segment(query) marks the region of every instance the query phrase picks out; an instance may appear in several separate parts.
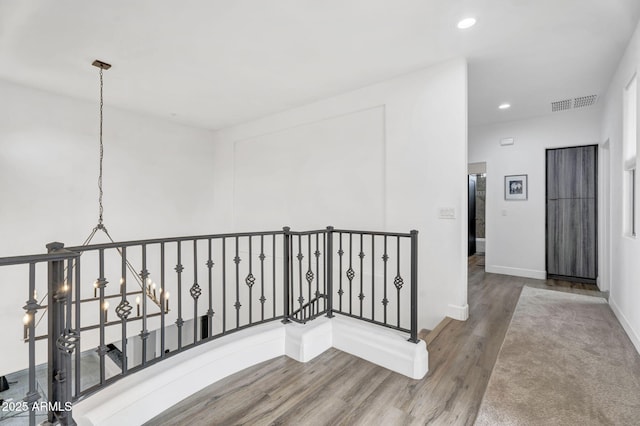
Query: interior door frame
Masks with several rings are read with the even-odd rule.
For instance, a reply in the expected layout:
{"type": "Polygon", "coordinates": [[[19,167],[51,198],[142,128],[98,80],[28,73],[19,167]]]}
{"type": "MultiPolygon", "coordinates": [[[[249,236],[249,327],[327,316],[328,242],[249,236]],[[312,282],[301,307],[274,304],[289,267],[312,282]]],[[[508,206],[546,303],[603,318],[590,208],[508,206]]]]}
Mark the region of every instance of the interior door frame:
{"type": "Polygon", "coordinates": [[[599,214],[598,216],[600,198],[599,189],[600,176],[599,175],[599,144],[589,144],[585,145],[580,145],[559,147],[545,148],[545,240],[545,271],[548,279],[554,279],[575,282],[597,285],[599,274],[599,235],[600,231],[599,214]],[[594,190],[595,194],[594,213],[594,222],[596,227],[595,232],[595,279],[568,276],[549,274],[548,255],[549,238],[548,217],[548,185],[549,183],[547,179],[549,166],[548,161],[548,151],[560,150],[564,149],[583,148],[586,147],[594,147],[596,157],[594,163],[595,181],[594,190]]]}

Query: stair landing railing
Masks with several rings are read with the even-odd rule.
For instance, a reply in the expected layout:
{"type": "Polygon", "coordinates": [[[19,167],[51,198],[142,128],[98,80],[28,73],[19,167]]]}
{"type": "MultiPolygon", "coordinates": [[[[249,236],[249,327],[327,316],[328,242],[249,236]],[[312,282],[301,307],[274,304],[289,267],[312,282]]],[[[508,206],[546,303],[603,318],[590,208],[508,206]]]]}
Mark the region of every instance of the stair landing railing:
{"type": "Polygon", "coordinates": [[[239,330],[276,320],[305,323],[321,316],[343,315],[407,333],[409,342],[417,342],[417,231],[401,233],[346,230],[329,227],[320,230],[297,232],[285,227],[281,231],[237,233],[118,242],[65,248],[62,243],[49,243],[47,254],[0,258],[0,265],[28,265],[28,299],[25,305],[25,339],[29,354],[29,389],[23,401],[29,408],[29,424],[36,424],[36,409],[46,400],[47,421],[52,424],[73,424],[72,404],[123,377],[190,348],[239,330]],[[36,380],[36,347],[42,340],[47,343],[47,395],[39,395],[36,380]],[[46,309],[47,331],[39,335],[35,316],[46,309]],[[39,304],[35,291],[46,281],[47,304],[39,304]],[[47,280],[35,275],[39,264],[47,264],[47,280]],[[82,361],[97,358],[97,367],[86,372],[82,361]]]}

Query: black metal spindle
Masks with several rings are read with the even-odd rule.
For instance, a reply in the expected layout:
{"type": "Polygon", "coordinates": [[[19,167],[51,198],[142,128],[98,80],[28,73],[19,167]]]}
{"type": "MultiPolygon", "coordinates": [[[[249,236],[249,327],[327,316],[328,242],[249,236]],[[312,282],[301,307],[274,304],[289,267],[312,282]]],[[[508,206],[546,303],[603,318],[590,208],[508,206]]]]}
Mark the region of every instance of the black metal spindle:
{"type": "Polygon", "coordinates": [[[319,233],[316,233],[315,236],[316,245],[316,249],[314,253],[316,260],[316,272],[317,276],[315,277],[316,289],[314,296],[315,301],[316,299],[315,308],[316,306],[315,312],[311,313],[317,315],[319,312],[319,307],[320,307],[319,303],[320,293],[319,289],[320,277],[319,259],[321,254],[319,250],[319,233]]]}
{"type": "Polygon", "coordinates": [[[400,238],[398,235],[397,240],[397,256],[396,260],[397,268],[397,274],[394,280],[394,284],[397,290],[397,327],[400,327],[400,293],[402,286],[402,279],[400,275],[400,258],[401,260],[400,253],[400,238]]]}
{"type": "Polygon", "coordinates": [[[105,288],[107,281],[104,275],[104,249],[99,249],[99,277],[97,282],[97,286],[99,293],[99,304],[98,308],[99,314],[99,346],[97,350],[100,360],[99,359],[100,385],[105,385],[106,376],[105,363],[105,356],[108,349],[105,344],[105,318],[103,309],[105,300],[105,288]]]}
{"type": "Polygon", "coordinates": [[[160,318],[161,324],[160,328],[161,342],[160,358],[165,358],[165,348],[166,344],[165,327],[165,316],[168,310],[168,303],[167,290],[165,280],[165,244],[163,241],[160,245],[160,287],[161,291],[160,304],[160,318]]]}
{"type": "Polygon", "coordinates": [[[222,307],[223,311],[222,318],[222,329],[223,335],[226,331],[226,317],[227,319],[226,310],[226,238],[223,237],[222,240],[222,307]]]}
{"type": "Polygon", "coordinates": [[[140,276],[143,285],[142,304],[142,328],[140,334],[142,346],[142,364],[144,367],[147,363],[147,340],[150,334],[147,328],[147,304],[148,294],[150,295],[151,284],[149,282],[149,273],[147,269],[147,261],[146,244],[142,244],[141,247],[142,252],[141,255],[142,268],[140,276]]]}
{"type": "Polygon", "coordinates": [[[371,235],[371,310],[372,320],[375,321],[375,235],[371,235]]]}
{"type": "Polygon", "coordinates": [[[199,317],[198,316],[198,300],[201,294],[201,290],[198,281],[198,272],[197,249],[197,240],[193,239],[193,247],[194,283],[190,289],[190,293],[194,301],[193,340],[194,346],[197,342],[199,317]]]}
{"type": "Polygon", "coordinates": [[[383,321],[386,326],[387,322],[387,306],[389,302],[387,296],[387,265],[389,257],[387,251],[387,234],[384,237],[384,253],[382,257],[383,263],[383,289],[384,295],[382,300],[383,308],[383,321]]]}
{"type": "Polygon", "coordinates": [[[259,257],[260,261],[261,279],[261,295],[260,299],[261,307],[261,321],[264,321],[264,306],[266,299],[264,293],[264,287],[265,283],[264,278],[264,262],[265,258],[264,249],[264,235],[260,235],[260,253],[259,257]]]}
{"type": "Polygon", "coordinates": [[[343,257],[344,253],[343,248],[343,243],[342,232],[339,232],[339,249],[338,253],[339,257],[339,288],[338,292],[339,298],[339,311],[343,313],[343,302],[342,298],[344,293],[343,286],[343,278],[342,274],[343,266],[343,257]]]}
{"type": "Polygon", "coordinates": [[[81,326],[81,274],[80,257],[76,257],[75,262],[75,283],[76,281],[75,290],[75,331],[77,340],[75,354],[75,390],[74,395],[77,399],[82,390],[81,387],[81,348],[80,344],[81,340],[81,336],[80,332],[81,326]]]}
{"type": "Polygon", "coordinates": [[[213,273],[212,269],[214,265],[213,259],[212,245],[212,241],[210,237],[208,240],[208,259],[207,263],[208,271],[208,308],[207,312],[208,322],[208,338],[213,336],[213,318],[214,314],[213,307],[213,273]]]}
{"type": "Polygon", "coordinates": [[[312,303],[311,305],[313,299],[312,292],[313,273],[311,269],[312,265],[311,244],[311,233],[307,237],[307,243],[308,269],[306,275],[308,286],[307,291],[308,289],[308,297],[309,303],[308,307],[309,307],[307,315],[305,316],[305,320],[309,318],[312,314],[312,303]]]}
{"type": "Polygon", "coordinates": [[[299,297],[298,299],[300,311],[302,313],[304,301],[303,292],[302,267],[302,261],[304,257],[302,253],[302,236],[298,233],[298,253],[297,257],[298,261],[298,272],[299,278],[298,282],[299,286],[299,297]]]}
{"type": "Polygon", "coordinates": [[[360,253],[359,251],[360,265],[360,292],[358,296],[360,305],[360,318],[364,317],[363,316],[363,302],[364,298],[363,287],[363,279],[364,275],[363,264],[363,260],[365,256],[364,252],[363,241],[363,235],[361,232],[360,237],[360,253]]]}
{"type": "Polygon", "coordinates": [[[349,268],[347,271],[347,277],[349,281],[349,314],[353,314],[352,310],[353,294],[352,283],[354,276],[355,278],[355,273],[352,266],[353,244],[352,238],[353,234],[349,232],[349,268]]]}
{"type": "Polygon", "coordinates": [[[239,314],[241,306],[240,300],[239,289],[239,264],[241,260],[239,256],[239,238],[237,235],[235,238],[235,255],[234,259],[235,267],[235,281],[236,285],[235,289],[236,299],[234,306],[236,310],[236,328],[240,327],[239,321],[240,317],[239,314]]]}
{"type": "Polygon", "coordinates": [[[287,323],[291,321],[289,319],[290,315],[290,295],[289,291],[291,274],[290,273],[290,252],[290,227],[283,227],[283,298],[283,318],[282,323],[287,323]]]}
{"type": "Polygon", "coordinates": [[[277,317],[277,312],[276,299],[277,301],[276,292],[276,234],[273,234],[272,237],[272,291],[273,289],[272,297],[273,313],[273,317],[277,317]]]}
{"type": "Polygon", "coordinates": [[[418,296],[417,298],[418,289],[418,230],[410,230],[411,238],[411,306],[411,335],[409,341],[416,343],[418,342],[417,334],[418,330],[417,320],[418,312],[418,296]]]}
{"type": "Polygon", "coordinates": [[[127,350],[127,320],[132,308],[126,298],[127,292],[127,282],[126,278],[127,274],[127,247],[123,247],[120,249],[121,257],[121,278],[120,285],[121,299],[120,303],[116,309],[116,313],[121,320],[121,329],[122,363],[121,370],[123,375],[127,374],[128,367],[127,350]]]}
{"type": "Polygon", "coordinates": [[[255,278],[252,273],[252,237],[250,236],[248,237],[249,245],[249,273],[245,280],[245,282],[249,289],[249,324],[252,324],[252,289],[255,282],[255,278]]]}
{"type": "Polygon", "coordinates": [[[326,245],[324,250],[326,267],[325,278],[325,287],[326,303],[325,308],[327,312],[327,317],[331,318],[333,316],[333,232],[334,228],[328,225],[326,233],[325,242],[326,245]]]}
{"type": "Polygon", "coordinates": [[[183,265],[181,263],[181,241],[177,241],[177,263],[175,269],[177,276],[177,318],[176,323],[178,334],[178,351],[182,350],[182,329],[184,322],[182,315],[182,273],[184,269],[183,265]]]}

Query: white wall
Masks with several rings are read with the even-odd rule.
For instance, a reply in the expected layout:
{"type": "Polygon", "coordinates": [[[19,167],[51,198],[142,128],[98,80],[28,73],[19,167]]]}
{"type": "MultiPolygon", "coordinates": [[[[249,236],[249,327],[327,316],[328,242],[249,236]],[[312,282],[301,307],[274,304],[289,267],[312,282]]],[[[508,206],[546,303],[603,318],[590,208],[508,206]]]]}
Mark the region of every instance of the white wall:
{"type": "Polygon", "coordinates": [[[467,128],[466,63],[460,59],[418,72],[221,131],[217,135],[212,167],[214,175],[214,214],[217,230],[251,230],[261,226],[276,230],[285,225],[294,229],[322,228],[328,225],[345,228],[399,231],[419,230],[419,290],[420,327],[432,328],[446,315],[461,319],[466,318],[466,134],[467,128]],[[456,220],[438,220],[438,207],[455,207],[457,214],[456,220]],[[274,165],[270,170],[264,163],[265,159],[274,165]],[[263,191],[280,196],[264,196],[263,191]],[[251,213],[245,212],[253,200],[251,213]],[[311,188],[313,193],[304,193],[305,188],[311,188]]]}
{"type": "Polygon", "coordinates": [[[605,107],[603,117],[601,139],[610,141],[611,175],[611,291],[609,301],[612,308],[638,350],[640,351],[640,261],[640,241],[636,238],[632,238],[624,235],[623,224],[623,164],[622,147],[623,111],[623,89],[640,67],[640,24],[634,34],[620,63],[609,87],[604,103],[605,107]]]}
{"type": "Polygon", "coordinates": [[[486,221],[486,271],[491,272],[542,279],[546,278],[545,253],[545,149],[559,147],[596,144],[600,141],[600,108],[594,107],[588,109],[567,111],[525,120],[469,127],[469,162],[486,162],[487,172],[486,221]],[[504,201],[504,176],[528,174],[528,201],[504,201]],[[500,146],[500,139],[512,137],[516,140],[514,145],[500,146]]]}
{"type": "MultiPolygon", "coordinates": [[[[52,94],[0,81],[0,256],[43,253],[48,242],[61,241],[68,246],[81,244],[97,222],[98,126],[98,105],[52,94]]],[[[114,108],[105,109],[104,212],[105,223],[114,238],[119,241],[135,239],[208,233],[213,229],[212,204],[212,132],[178,125],[114,108]]],[[[26,367],[26,346],[21,342],[23,306],[27,298],[27,283],[15,277],[26,277],[18,268],[0,268],[0,282],[3,296],[0,300],[0,339],[3,343],[3,355],[0,364],[0,375],[26,367]]],[[[40,298],[46,294],[46,282],[38,281],[37,287],[40,298]]],[[[110,276],[109,292],[117,292],[117,279],[110,276]]],[[[39,270],[40,278],[46,278],[46,269],[39,270]]],[[[105,237],[97,237],[95,242],[106,242],[105,237]]],[[[90,292],[93,277],[86,283],[90,292]]]]}

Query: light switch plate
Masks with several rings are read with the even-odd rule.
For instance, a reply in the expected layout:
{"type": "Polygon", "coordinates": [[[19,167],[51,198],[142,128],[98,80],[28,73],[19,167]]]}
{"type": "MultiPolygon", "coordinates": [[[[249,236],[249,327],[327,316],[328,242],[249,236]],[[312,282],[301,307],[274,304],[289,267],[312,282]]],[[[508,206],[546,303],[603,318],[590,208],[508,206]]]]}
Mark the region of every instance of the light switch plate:
{"type": "Polygon", "coordinates": [[[455,212],[455,208],[451,207],[442,207],[440,208],[439,209],[439,218],[442,219],[455,219],[456,215],[455,212]]]}

